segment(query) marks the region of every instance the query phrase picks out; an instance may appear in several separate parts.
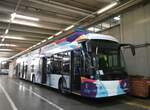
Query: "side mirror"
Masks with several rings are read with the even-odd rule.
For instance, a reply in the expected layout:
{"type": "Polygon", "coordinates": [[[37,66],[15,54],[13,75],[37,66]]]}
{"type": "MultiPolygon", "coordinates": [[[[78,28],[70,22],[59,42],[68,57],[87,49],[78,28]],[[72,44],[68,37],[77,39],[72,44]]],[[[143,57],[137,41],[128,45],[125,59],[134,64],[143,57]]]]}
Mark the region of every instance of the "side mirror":
{"type": "Polygon", "coordinates": [[[133,56],[135,56],[135,46],[130,44],[129,46],[130,46],[133,56]]]}
{"type": "Polygon", "coordinates": [[[135,46],[131,44],[120,44],[119,49],[122,47],[126,47],[131,49],[132,55],[135,56],[135,46]]]}

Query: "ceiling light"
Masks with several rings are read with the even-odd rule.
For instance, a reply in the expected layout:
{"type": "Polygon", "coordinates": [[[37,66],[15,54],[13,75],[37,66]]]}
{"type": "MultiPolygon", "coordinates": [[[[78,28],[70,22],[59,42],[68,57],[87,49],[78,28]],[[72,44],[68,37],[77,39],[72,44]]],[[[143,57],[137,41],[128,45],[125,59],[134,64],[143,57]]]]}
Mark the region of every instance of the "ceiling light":
{"type": "Polygon", "coordinates": [[[39,18],[38,18],[27,16],[22,15],[14,13],[12,14],[11,15],[11,20],[14,20],[14,18],[19,18],[29,20],[35,21],[39,21],[39,18]]]}
{"type": "Polygon", "coordinates": [[[87,31],[97,32],[101,30],[101,29],[95,27],[91,27],[87,29],[89,30],[87,31]]]}
{"type": "Polygon", "coordinates": [[[0,49],[0,51],[14,51],[11,49],[0,49]]]}
{"type": "Polygon", "coordinates": [[[40,42],[35,45],[40,45],[42,43],[40,42]]]}
{"type": "Polygon", "coordinates": [[[102,27],[107,28],[111,27],[110,26],[110,24],[106,23],[102,23],[102,27]]]}
{"type": "Polygon", "coordinates": [[[6,46],[11,47],[16,47],[16,45],[14,44],[0,44],[0,46],[5,46],[8,47],[6,46]]]}
{"type": "Polygon", "coordinates": [[[36,47],[36,45],[31,46],[34,47],[36,47]]]}
{"type": "Polygon", "coordinates": [[[9,58],[0,58],[0,62],[1,62],[8,59],[9,58]]]}
{"type": "Polygon", "coordinates": [[[120,21],[118,20],[120,20],[120,16],[116,16],[115,18],[114,16],[114,20],[120,21]]]}
{"type": "Polygon", "coordinates": [[[5,61],[0,62],[3,64],[4,64],[8,63],[5,61]]]}
{"type": "Polygon", "coordinates": [[[60,34],[64,31],[59,31],[59,32],[54,35],[56,36],[60,35],[60,34]]]}
{"type": "Polygon", "coordinates": [[[1,41],[4,42],[5,38],[3,37],[1,41]]]}
{"type": "Polygon", "coordinates": [[[5,31],[5,33],[6,35],[9,31],[7,28],[5,31]]]}
{"type": "Polygon", "coordinates": [[[54,36],[50,36],[49,38],[48,36],[48,40],[52,39],[54,36]]]}
{"type": "Polygon", "coordinates": [[[110,9],[118,4],[118,2],[114,2],[101,9],[97,11],[97,14],[100,14],[110,9]]]}
{"type": "Polygon", "coordinates": [[[11,39],[24,40],[26,39],[24,37],[20,37],[10,36],[5,36],[5,38],[11,39]]]}
{"type": "Polygon", "coordinates": [[[43,40],[42,43],[46,42],[46,40],[43,40]]]}
{"type": "Polygon", "coordinates": [[[36,26],[40,26],[38,23],[26,21],[14,20],[13,19],[12,23],[24,25],[38,27],[36,26]]]}
{"type": "Polygon", "coordinates": [[[13,21],[15,19],[16,13],[12,13],[11,16],[11,21],[13,21]]]}
{"type": "Polygon", "coordinates": [[[64,31],[67,31],[73,28],[75,25],[72,25],[64,29],[64,31]]]}

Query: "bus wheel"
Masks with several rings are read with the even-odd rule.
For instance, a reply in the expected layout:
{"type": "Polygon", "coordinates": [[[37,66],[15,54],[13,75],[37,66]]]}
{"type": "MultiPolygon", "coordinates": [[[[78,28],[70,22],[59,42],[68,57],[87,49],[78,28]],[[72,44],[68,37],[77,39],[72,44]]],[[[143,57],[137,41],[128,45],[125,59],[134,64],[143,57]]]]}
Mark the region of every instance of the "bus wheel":
{"type": "Polygon", "coordinates": [[[35,75],[33,75],[32,78],[32,83],[35,83],[35,75]]]}
{"type": "Polygon", "coordinates": [[[65,94],[66,92],[66,81],[62,79],[59,81],[59,89],[60,93],[65,94]]]}

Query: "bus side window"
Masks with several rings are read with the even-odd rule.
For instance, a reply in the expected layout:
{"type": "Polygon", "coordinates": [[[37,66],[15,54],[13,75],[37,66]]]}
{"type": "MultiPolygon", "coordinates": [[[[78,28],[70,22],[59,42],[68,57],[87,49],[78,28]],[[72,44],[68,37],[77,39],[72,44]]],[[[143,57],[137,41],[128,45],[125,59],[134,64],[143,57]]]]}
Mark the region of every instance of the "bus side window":
{"type": "Polygon", "coordinates": [[[51,74],[52,72],[52,68],[51,61],[52,63],[52,58],[47,58],[47,74],[51,74]]]}
{"type": "Polygon", "coordinates": [[[31,72],[34,72],[34,65],[31,65],[31,72]]]}
{"type": "Polygon", "coordinates": [[[62,61],[62,65],[63,73],[68,73],[66,74],[70,73],[70,69],[71,57],[70,52],[65,52],[64,54],[63,52],[62,61]]]}
{"type": "Polygon", "coordinates": [[[62,70],[62,62],[60,56],[57,54],[56,53],[53,57],[53,59],[51,63],[52,67],[52,73],[55,74],[60,74],[62,70]]]}

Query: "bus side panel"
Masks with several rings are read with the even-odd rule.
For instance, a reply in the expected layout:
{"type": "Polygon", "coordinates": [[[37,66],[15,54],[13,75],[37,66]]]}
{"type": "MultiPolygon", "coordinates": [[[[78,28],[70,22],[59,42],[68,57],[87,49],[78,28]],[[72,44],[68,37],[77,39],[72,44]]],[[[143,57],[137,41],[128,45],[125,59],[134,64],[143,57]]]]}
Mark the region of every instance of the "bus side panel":
{"type": "Polygon", "coordinates": [[[49,81],[50,87],[52,87],[58,89],[59,87],[58,88],[59,83],[59,79],[63,76],[62,75],[56,74],[51,74],[50,77],[50,81],[49,79],[50,83],[49,81]]]}
{"type": "Polygon", "coordinates": [[[39,66],[35,66],[35,73],[34,71],[35,77],[35,82],[41,84],[41,79],[42,77],[39,70],[39,66]]]}
{"type": "Polygon", "coordinates": [[[70,89],[70,80],[71,82],[70,77],[69,75],[63,75],[64,78],[66,82],[67,88],[68,89],[70,89]]]}

